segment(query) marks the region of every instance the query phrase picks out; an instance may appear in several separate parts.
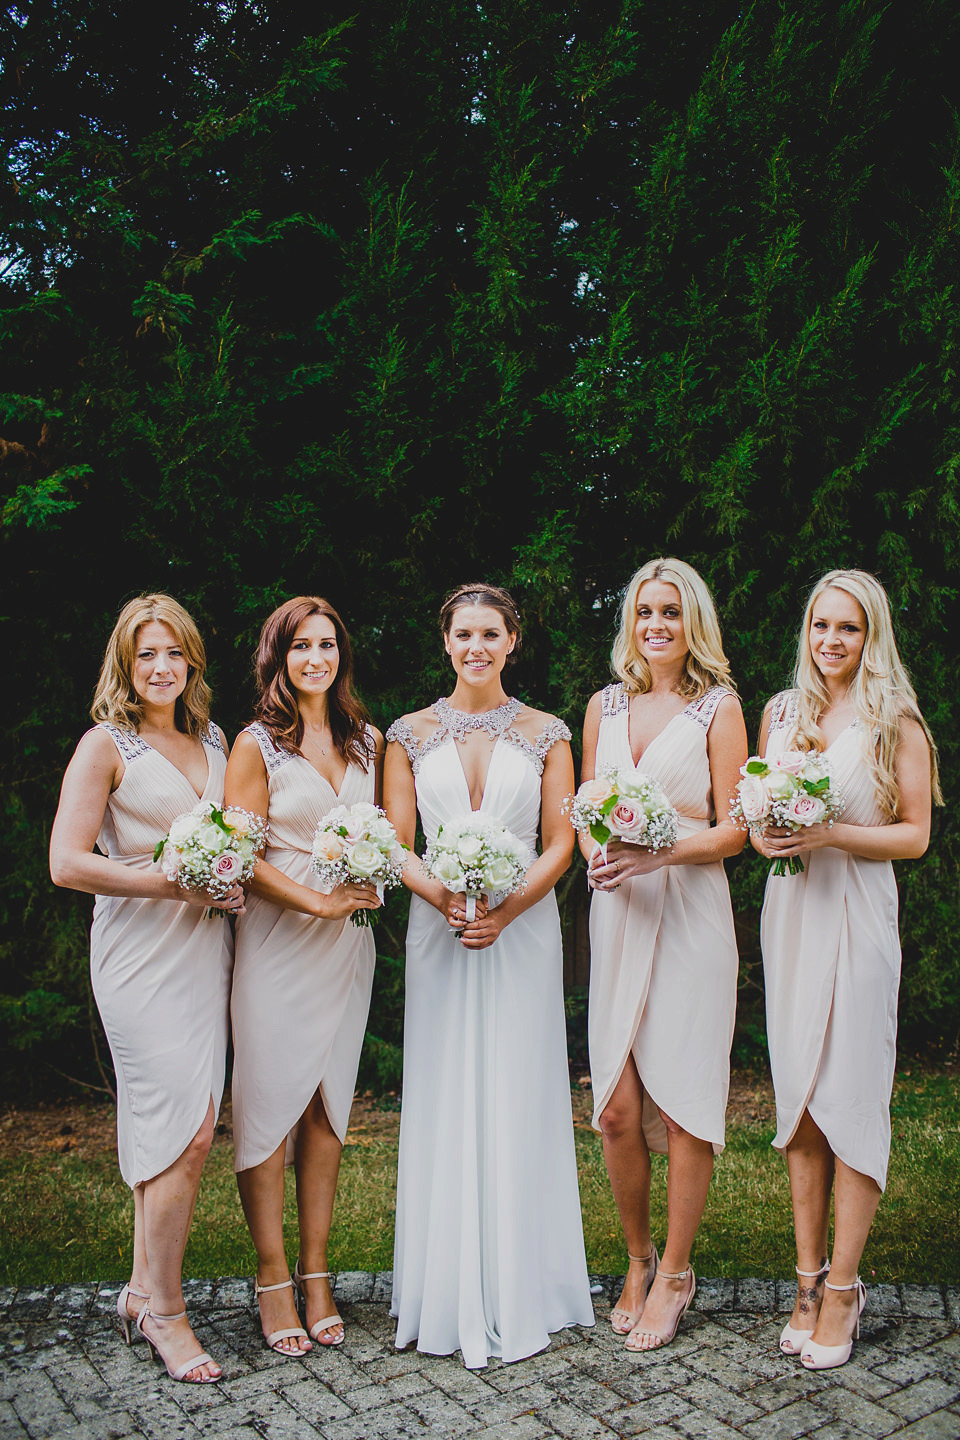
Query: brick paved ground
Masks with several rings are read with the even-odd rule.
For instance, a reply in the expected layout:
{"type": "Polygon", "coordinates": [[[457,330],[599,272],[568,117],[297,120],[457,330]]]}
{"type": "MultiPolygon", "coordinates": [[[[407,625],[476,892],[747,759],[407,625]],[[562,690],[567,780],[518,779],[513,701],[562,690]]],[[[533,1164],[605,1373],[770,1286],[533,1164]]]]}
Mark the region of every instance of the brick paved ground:
{"type": "Polygon", "coordinates": [[[960,1287],[872,1287],[860,1341],[848,1366],[816,1376],[779,1354],[775,1343],[793,1288],[763,1281],[705,1281],[674,1345],[646,1356],[627,1356],[606,1322],[616,1281],[603,1279],[595,1329],[561,1332],[547,1351],[524,1362],[470,1373],[457,1359],[394,1352],[388,1311],[389,1275],[350,1274],[339,1277],[336,1293],[349,1330],[342,1349],[315,1351],[302,1361],[282,1360],[260,1344],[249,1304],[249,1281],[191,1282],[187,1298],[199,1337],[225,1368],[221,1385],[174,1385],[149,1359],[146,1344],[122,1345],[113,1312],[118,1286],[88,1284],[32,1290],[0,1290],[0,1435],[35,1440],[196,1440],[403,1440],[433,1436],[497,1440],[539,1440],[543,1437],[647,1437],[651,1440],[786,1440],[815,1435],[821,1440],[895,1436],[905,1440],[957,1440],[960,1432],[960,1287]]]}

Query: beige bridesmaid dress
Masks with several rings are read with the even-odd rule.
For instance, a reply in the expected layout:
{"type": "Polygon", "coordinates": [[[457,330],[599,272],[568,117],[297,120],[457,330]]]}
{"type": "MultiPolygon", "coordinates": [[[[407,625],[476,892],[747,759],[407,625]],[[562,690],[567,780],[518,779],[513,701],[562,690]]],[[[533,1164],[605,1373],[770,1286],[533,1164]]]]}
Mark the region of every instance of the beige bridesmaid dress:
{"type": "MultiPolygon", "coordinates": [[[[132,1187],[159,1175],[178,1159],[201,1127],[211,1100],[216,1114],[223,1091],[233,945],[229,922],[223,917],[208,918],[205,908],[183,902],[97,895],[91,934],[91,975],[93,991],[110,1046],[117,1082],[119,1164],[124,1181],[132,1187]]],[[[222,804],[226,758],[217,732],[212,727],[203,740],[209,774],[201,797],[178,767],[133,732],[103,723],[125,763],[122,779],[109,799],[97,845],[108,858],[136,870],[154,871],[153,849],[175,819],[204,800],[222,804]]]]}
{"type": "MultiPolygon", "coordinates": [[[[327,921],[280,907],[256,895],[248,897],[246,911],[238,922],[232,1008],[235,1059],[232,1088],[236,1171],[252,1168],[267,1159],[287,1137],[286,1162],[292,1164],[296,1127],[318,1087],[331,1125],[341,1143],[345,1140],[372,990],[376,950],[371,928],[354,926],[349,917],[327,921]]],[[[305,758],[276,747],[263,724],[247,727],[260,747],[268,775],[270,837],[265,859],[301,884],[317,889],[320,882],[312,869],[311,848],[318,820],[336,805],[375,801],[373,738],[368,734],[371,759],[368,771],[349,763],[339,793],[305,758]]]]}
{"type": "MultiPolygon", "coordinates": [[[[729,890],[722,863],[669,866],[622,882],[617,890],[592,894],[590,918],[591,962],[588,1029],[596,1127],[631,1054],[644,1088],[643,1130],[650,1149],[666,1152],[666,1130],[659,1109],[692,1135],[710,1142],[716,1154],[722,1150],[736,999],[738,960],[729,890]]],[[[680,839],[709,827],[714,811],[707,747],[708,730],[719,703],[733,691],[715,686],[676,715],[649,744],[635,767],[629,737],[629,699],[621,683],[603,690],[596,773],[610,766],[650,775],[658,781],[678,813],[680,839]]]]}
{"type": "MultiPolygon", "coordinates": [[[[785,1149],[806,1109],[825,1136],[833,1153],[854,1170],[872,1177],[881,1189],[885,1187],[890,1144],[889,1104],[896,1057],[897,1002],[901,959],[898,929],[898,897],[892,864],[825,847],[803,856],[805,870],[796,876],[768,877],[761,923],[768,1038],[777,1109],[776,1149],[785,1149]]],[[[885,824],[859,722],[845,729],[826,750],[831,776],[843,794],[843,824],[873,826],[885,824]]],[[[796,692],[781,692],[771,704],[767,757],[784,752],[796,720],[796,692]]]]}

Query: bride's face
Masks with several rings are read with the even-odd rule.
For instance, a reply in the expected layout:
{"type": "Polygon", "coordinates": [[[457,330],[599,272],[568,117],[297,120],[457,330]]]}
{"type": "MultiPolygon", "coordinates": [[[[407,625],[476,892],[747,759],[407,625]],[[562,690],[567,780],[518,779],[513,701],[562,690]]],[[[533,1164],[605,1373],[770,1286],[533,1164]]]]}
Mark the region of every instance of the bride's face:
{"type": "Polygon", "coordinates": [[[465,604],[454,611],[452,622],[444,640],[445,647],[457,676],[472,684],[481,683],[499,675],[502,671],[507,657],[514,648],[515,638],[507,629],[503,618],[498,611],[488,606],[465,604]]]}

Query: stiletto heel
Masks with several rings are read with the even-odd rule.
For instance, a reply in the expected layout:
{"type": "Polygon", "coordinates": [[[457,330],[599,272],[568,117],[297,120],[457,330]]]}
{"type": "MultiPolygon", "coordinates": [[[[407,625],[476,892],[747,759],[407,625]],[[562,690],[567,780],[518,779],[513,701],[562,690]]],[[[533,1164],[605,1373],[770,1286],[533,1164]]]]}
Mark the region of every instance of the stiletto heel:
{"type": "MultiPolygon", "coordinates": [[[[340,1346],[345,1338],[344,1322],[339,1314],[335,1313],[316,1322],[309,1328],[309,1338],[319,1344],[326,1346],[340,1346]],[[338,1337],[324,1340],[320,1338],[320,1332],[336,1325],[341,1325],[341,1331],[338,1337]]],[[[321,1278],[332,1279],[335,1272],[317,1272],[305,1273],[300,1271],[298,1258],[293,1275],[293,1283],[303,1303],[305,1319],[306,1317],[306,1295],[304,1281],[321,1278]]]]}
{"type": "Polygon", "coordinates": [[[610,1320],[611,1326],[615,1333],[626,1335],[635,1327],[642,1313],[643,1305],[655,1278],[659,1262],[659,1258],[656,1245],[653,1245],[650,1253],[643,1257],[638,1257],[628,1253],[628,1259],[633,1263],[649,1265],[651,1260],[653,1261],[652,1271],[649,1272],[640,1309],[635,1311],[629,1311],[618,1305],[610,1312],[610,1320]],[[617,1323],[618,1316],[625,1320],[626,1324],[617,1323]]]}
{"type": "Polygon", "coordinates": [[[834,1285],[825,1280],[825,1287],[836,1292],[858,1290],[858,1304],[855,1325],[851,1339],[844,1344],[836,1346],[826,1346],[815,1342],[811,1339],[806,1341],[800,1355],[801,1363],[809,1370],[823,1370],[842,1366],[850,1359],[854,1340],[859,1339],[860,1325],[860,1317],[865,1306],[866,1290],[859,1275],[855,1281],[845,1285],[834,1285]]]}
{"type": "MultiPolygon", "coordinates": [[[[782,1330],[779,1342],[779,1348],[783,1354],[793,1356],[800,1354],[805,1343],[813,1334],[813,1329],[807,1330],[796,1328],[787,1323],[782,1330]]],[[[805,1272],[795,1266],[797,1276],[803,1278],[813,1278],[818,1280],[828,1274],[830,1269],[830,1265],[827,1261],[817,1272],[805,1272]]]]}
{"type": "MultiPolygon", "coordinates": [[[[261,1319],[261,1330],[266,1346],[280,1355],[290,1358],[297,1358],[309,1352],[299,1348],[296,1352],[280,1348],[279,1342],[287,1338],[297,1337],[309,1341],[308,1333],[300,1326],[279,1329],[268,1334],[263,1332],[261,1319]]],[[[261,1294],[294,1287],[294,1281],[290,1278],[283,1282],[262,1287],[255,1277],[254,1282],[254,1303],[259,1312],[259,1298],[261,1294]]]]}
{"type": "Polygon", "coordinates": [[[127,1309],[127,1301],[130,1295],[148,1302],[151,1295],[134,1289],[130,1283],[125,1283],[117,1297],[116,1306],[117,1313],[127,1346],[131,1345],[133,1337],[138,1332],[136,1319],[131,1318],[127,1309]]]}
{"type": "Polygon", "coordinates": [[[660,1348],[672,1342],[675,1337],[680,1321],[691,1305],[696,1292],[696,1280],[692,1267],[688,1266],[685,1270],[676,1273],[657,1271],[661,1278],[678,1281],[683,1280],[689,1275],[691,1279],[691,1286],[683,1305],[674,1322],[672,1330],[667,1334],[649,1329],[636,1328],[627,1338],[625,1348],[633,1353],[660,1348]],[[639,1337],[649,1337],[653,1343],[646,1345],[635,1345],[630,1343],[635,1335],[639,1337]]]}
{"type": "Polygon", "coordinates": [[[205,1352],[201,1352],[186,1362],[172,1370],[157,1340],[147,1334],[143,1327],[144,1320],[148,1318],[161,1322],[172,1322],[186,1317],[186,1310],[170,1315],[165,1315],[151,1311],[146,1304],[141,1311],[136,1323],[136,1327],[147,1343],[154,1358],[163,1364],[168,1374],[174,1381],[200,1384],[218,1382],[222,1375],[203,1375],[198,1379],[189,1382],[186,1378],[191,1371],[205,1364],[215,1365],[217,1363],[205,1352]]]}

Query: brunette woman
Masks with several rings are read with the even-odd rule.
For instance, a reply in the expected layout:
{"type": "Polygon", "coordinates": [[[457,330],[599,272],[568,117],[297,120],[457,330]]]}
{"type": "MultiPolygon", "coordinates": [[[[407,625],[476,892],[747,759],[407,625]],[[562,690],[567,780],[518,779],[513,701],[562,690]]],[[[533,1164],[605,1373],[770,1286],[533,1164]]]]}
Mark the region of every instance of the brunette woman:
{"type": "Polygon", "coordinates": [[[257,866],[246,913],[238,929],[232,1008],[235,1056],[233,1098],[238,1187],[257,1255],[256,1296],[265,1343],[283,1355],[298,1356],[319,1345],[342,1344],[345,1329],[333,1303],[327,1248],[342,1147],[347,1127],[372,987],[375,954],[372,931],[349,923],[353,912],[379,905],[374,887],[349,883],[322,895],[310,858],[316,823],[332,807],[377,799],[383,742],[353,690],[350,639],[336,610],[320,597],[297,597],[280,606],[264,623],[255,663],[259,697],[254,722],[238,736],[226,777],[226,802],[266,816],[270,831],[265,857],[257,866]],[[300,1249],[292,1280],[283,1241],[284,1167],[295,1165],[300,1249]],[[293,1286],[303,1302],[306,1330],[299,1324],[293,1286]]]}

